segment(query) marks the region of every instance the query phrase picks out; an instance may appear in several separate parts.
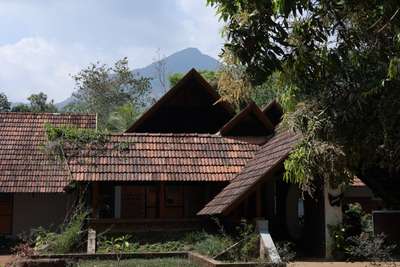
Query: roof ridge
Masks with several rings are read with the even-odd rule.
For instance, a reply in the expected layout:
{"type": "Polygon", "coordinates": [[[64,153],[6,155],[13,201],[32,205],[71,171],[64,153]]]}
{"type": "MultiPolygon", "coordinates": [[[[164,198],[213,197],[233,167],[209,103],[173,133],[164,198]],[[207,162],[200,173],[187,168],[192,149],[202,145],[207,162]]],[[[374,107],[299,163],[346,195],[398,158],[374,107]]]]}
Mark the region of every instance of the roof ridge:
{"type": "Polygon", "coordinates": [[[258,148],[261,147],[261,146],[244,141],[238,139],[222,136],[218,134],[202,133],[148,133],[136,132],[132,132],[130,133],[111,133],[109,134],[112,138],[113,136],[118,137],[123,137],[136,136],[157,137],[195,137],[208,138],[212,138],[224,140],[228,140],[234,143],[239,144],[243,144],[258,148]]]}

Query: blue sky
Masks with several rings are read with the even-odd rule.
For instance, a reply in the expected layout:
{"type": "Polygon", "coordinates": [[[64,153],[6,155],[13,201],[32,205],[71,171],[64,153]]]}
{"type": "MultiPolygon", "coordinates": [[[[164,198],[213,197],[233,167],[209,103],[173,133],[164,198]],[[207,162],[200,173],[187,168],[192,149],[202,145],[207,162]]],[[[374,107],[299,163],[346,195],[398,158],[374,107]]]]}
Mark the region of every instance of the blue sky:
{"type": "Polygon", "coordinates": [[[222,26],[211,7],[206,7],[205,0],[147,0],[143,1],[123,0],[0,0],[0,92],[5,92],[11,101],[24,101],[30,94],[42,91],[57,102],[65,99],[73,92],[74,83],[70,76],[92,62],[100,61],[109,64],[127,55],[132,68],[142,67],[152,62],[158,48],[164,56],[188,47],[197,47],[204,53],[214,57],[218,55],[222,46],[220,31],[222,26]]]}

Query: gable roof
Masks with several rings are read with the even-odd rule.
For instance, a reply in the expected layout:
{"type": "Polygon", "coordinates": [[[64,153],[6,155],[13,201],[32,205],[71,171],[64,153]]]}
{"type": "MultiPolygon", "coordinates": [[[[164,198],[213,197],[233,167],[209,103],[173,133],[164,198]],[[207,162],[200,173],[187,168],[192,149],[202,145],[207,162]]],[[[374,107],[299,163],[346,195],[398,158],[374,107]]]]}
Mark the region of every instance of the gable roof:
{"type": "Polygon", "coordinates": [[[0,117],[0,192],[63,192],[64,188],[69,182],[69,173],[65,163],[57,160],[52,159],[42,151],[41,145],[47,140],[44,128],[45,123],[50,123],[57,126],[64,125],[70,125],[82,128],[96,128],[96,116],[87,114],[62,114],[40,113],[7,113],[1,112],[0,117]]]}
{"type": "Polygon", "coordinates": [[[220,129],[219,133],[223,136],[266,136],[273,133],[274,126],[268,118],[258,107],[252,100],[242,111],[237,114],[228,122],[220,129]]]}
{"type": "Polygon", "coordinates": [[[278,124],[281,120],[284,113],[282,106],[275,100],[274,100],[264,107],[262,111],[269,119],[273,124],[274,126],[278,124]]]}
{"type": "Polygon", "coordinates": [[[206,134],[161,134],[139,133],[111,135],[105,146],[105,150],[89,151],[82,151],[76,154],[71,151],[65,150],[73,180],[78,181],[229,181],[241,170],[248,160],[252,158],[258,146],[219,136],[206,134]]]}
{"type": "Polygon", "coordinates": [[[253,159],[251,159],[237,176],[198,213],[198,215],[204,215],[227,214],[247,196],[254,190],[259,183],[273,174],[273,173],[287,157],[289,153],[293,150],[295,146],[300,140],[300,135],[285,130],[284,132],[278,133],[267,143],[260,148],[256,153],[253,159]]]}
{"type": "MultiPolygon", "coordinates": [[[[164,129],[162,125],[165,121],[169,119],[167,113],[174,111],[171,105],[176,105],[180,101],[182,105],[188,104],[183,100],[177,100],[178,96],[186,93],[186,95],[192,95],[195,93],[201,93],[207,96],[207,101],[203,99],[195,99],[197,104],[202,101],[206,101],[205,105],[207,105],[205,111],[211,112],[211,114],[204,114],[204,109],[201,115],[206,116],[205,120],[213,120],[217,115],[223,117],[219,123],[217,130],[225,123],[235,115],[235,111],[231,105],[224,101],[216,102],[220,100],[220,96],[217,92],[195,69],[191,69],[181,80],[144,113],[142,115],[138,120],[134,122],[132,126],[128,128],[126,132],[164,132],[177,133],[178,131],[174,129],[164,129]],[[158,116],[164,116],[163,118],[157,120],[158,116]]],[[[180,124],[179,126],[191,121],[189,117],[185,119],[188,121],[184,121],[184,116],[191,113],[187,110],[181,110],[171,116],[176,116],[167,123],[171,123],[175,120],[180,120],[180,124]]],[[[190,107],[193,111],[194,107],[190,107]]],[[[199,132],[197,131],[191,131],[189,132],[199,132]]],[[[187,134],[189,131],[185,131],[187,134]]]]}

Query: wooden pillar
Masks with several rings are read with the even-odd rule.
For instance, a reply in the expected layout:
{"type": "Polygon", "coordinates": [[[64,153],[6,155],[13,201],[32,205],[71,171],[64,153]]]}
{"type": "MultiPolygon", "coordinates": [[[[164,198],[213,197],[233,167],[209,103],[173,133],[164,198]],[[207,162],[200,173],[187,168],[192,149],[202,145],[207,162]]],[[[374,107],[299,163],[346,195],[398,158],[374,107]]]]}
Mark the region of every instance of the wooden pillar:
{"type": "Polygon", "coordinates": [[[160,184],[159,201],[159,216],[160,218],[164,218],[165,216],[165,202],[164,204],[165,196],[165,186],[164,182],[161,182],[160,184]]]}
{"type": "Polygon", "coordinates": [[[92,218],[98,218],[99,216],[98,212],[99,202],[100,195],[99,184],[95,182],[93,183],[92,184],[92,218]]]}
{"type": "Polygon", "coordinates": [[[258,218],[262,217],[262,201],[261,194],[262,196],[261,191],[261,185],[259,185],[256,190],[256,217],[258,218]]]}

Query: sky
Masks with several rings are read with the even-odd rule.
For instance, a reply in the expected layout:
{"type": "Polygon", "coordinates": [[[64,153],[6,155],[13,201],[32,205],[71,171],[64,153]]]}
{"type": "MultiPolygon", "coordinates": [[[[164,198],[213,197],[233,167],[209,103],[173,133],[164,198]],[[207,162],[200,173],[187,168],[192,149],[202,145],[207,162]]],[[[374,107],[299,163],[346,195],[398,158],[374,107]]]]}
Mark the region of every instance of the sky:
{"type": "Polygon", "coordinates": [[[131,68],[143,67],[157,59],[157,51],[166,56],[188,47],[196,47],[202,52],[216,58],[222,46],[220,31],[222,26],[217,17],[213,8],[206,6],[206,0],[147,0],[143,1],[121,0],[0,0],[0,92],[5,93],[11,102],[22,102],[33,93],[44,92],[56,102],[62,101],[71,95],[75,86],[71,76],[94,61],[110,64],[127,55],[131,68]]]}

